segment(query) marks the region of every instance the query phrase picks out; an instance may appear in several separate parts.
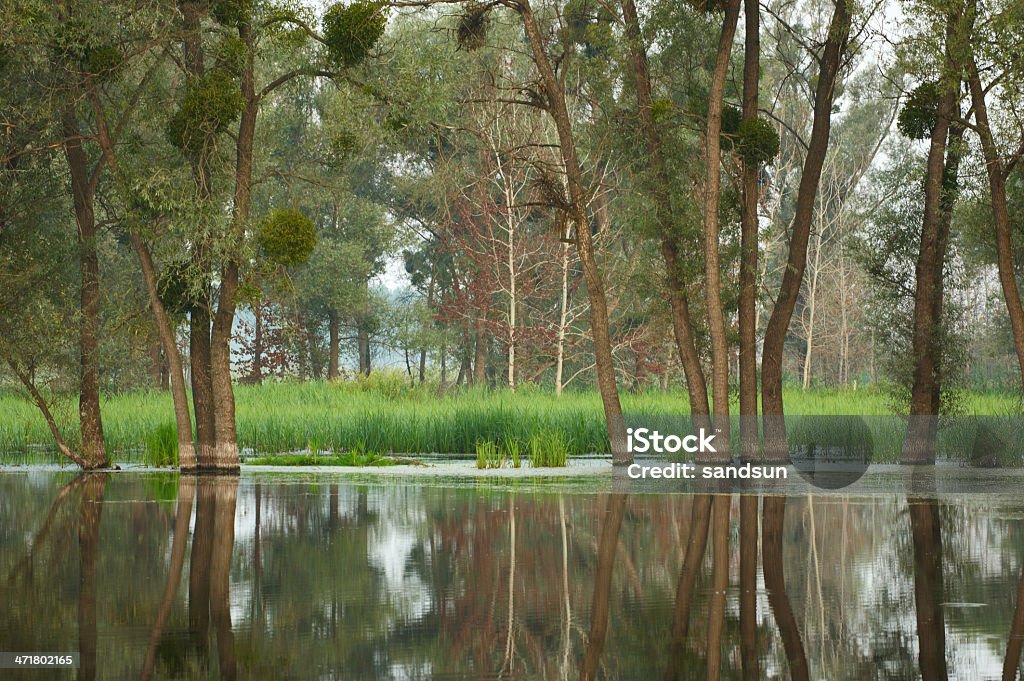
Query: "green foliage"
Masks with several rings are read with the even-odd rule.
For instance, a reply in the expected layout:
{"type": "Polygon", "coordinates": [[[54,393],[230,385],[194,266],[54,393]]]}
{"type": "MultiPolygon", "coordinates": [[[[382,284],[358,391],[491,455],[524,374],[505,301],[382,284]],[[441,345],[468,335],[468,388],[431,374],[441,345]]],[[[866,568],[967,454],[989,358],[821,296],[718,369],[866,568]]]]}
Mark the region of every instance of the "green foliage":
{"type": "Polygon", "coordinates": [[[323,18],[323,37],[331,60],[340,66],[351,67],[361,63],[367,56],[383,35],[387,19],[383,5],[378,2],[366,2],[358,1],[346,6],[340,3],[334,5],[328,9],[323,18]]]}
{"type": "Polygon", "coordinates": [[[736,147],[740,156],[749,163],[763,164],[768,162],[778,155],[780,148],[780,138],[774,127],[764,119],[760,117],[741,121],[736,134],[736,147]]]}
{"type": "Polygon", "coordinates": [[[286,267],[294,267],[307,261],[317,242],[317,233],[315,225],[304,213],[296,209],[274,209],[260,226],[257,235],[257,243],[270,261],[286,267]]]}
{"type": "Polygon", "coordinates": [[[476,467],[479,469],[495,469],[504,467],[505,461],[504,453],[495,441],[481,441],[476,443],[476,467]]]}
{"type": "Polygon", "coordinates": [[[198,306],[199,302],[196,297],[189,278],[189,264],[186,260],[169,264],[161,273],[157,285],[160,298],[167,312],[171,314],[182,315],[188,314],[198,306]]]}
{"type": "Polygon", "coordinates": [[[101,79],[108,78],[116,72],[123,62],[123,56],[120,50],[110,44],[86,49],[83,66],[87,72],[101,79]]]}
{"type": "Polygon", "coordinates": [[[650,108],[652,116],[656,124],[663,124],[671,119],[675,111],[675,106],[671,100],[666,98],[661,98],[653,101],[650,108]]]}
{"type": "Polygon", "coordinates": [[[213,69],[200,78],[193,79],[186,85],[186,91],[180,106],[170,119],[167,130],[168,139],[174,146],[184,150],[194,150],[202,146],[208,138],[225,131],[240,115],[244,105],[244,101],[237,81],[230,73],[221,69],[213,69]]]}
{"type": "Polygon", "coordinates": [[[567,465],[568,449],[564,434],[558,431],[551,430],[541,432],[532,436],[529,441],[529,459],[532,467],[563,467],[567,465]]]}
{"type": "Polygon", "coordinates": [[[941,95],[939,84],[935,82],[927,82],[921,84],[911,92],[898,117],[898,128],[902,134],[911,139],[929,139],[936,124],[937,111],[941,95]]]}
{"type": "Polygon", "coordinates": [[[216,68],[237,78],[241,75],[244,69],[247,57],[248,49],[244,41],[236,37],[230,36],[224,36],[216,46],[215,57],[216,68]]]}
{"type": "Polygon", "coordinates": [[[612,28],[616,18],[608,8],[608,5],[590,0],[569,0],[563,11],[563,40],[583,46],[587,55],[593,57],[606,51],[613,45],[615,40],[612,28]]]}
{"type": "Polygon", "coordinates": [[[254,0],[213,0],[210,4],[210,14],[221,25],[234,27],[251,19],[254,2],[254,0]]]}
{"type": "Polygon", "coordinates": [[[730,105],[726,105],[723,109],[721,118],[720,133],[727,141],[723,139],[723,146],[730,145],[726,148],[731,148],[732,140],[739,131],[742,115],[739,109],[730,105]]]}
{"type": "Polygon", "coordinates": [[[372,453],[356,451],[348,451],[340,453],[328,452],[324,453],[318,451],[307,454],[284,454],[261,456],[247,459],[245,463],[251,465],[278,466],[336,466],[359,467],[372,466],[376,467],[396,465],[403,462],[392,457],[372,453]]]}

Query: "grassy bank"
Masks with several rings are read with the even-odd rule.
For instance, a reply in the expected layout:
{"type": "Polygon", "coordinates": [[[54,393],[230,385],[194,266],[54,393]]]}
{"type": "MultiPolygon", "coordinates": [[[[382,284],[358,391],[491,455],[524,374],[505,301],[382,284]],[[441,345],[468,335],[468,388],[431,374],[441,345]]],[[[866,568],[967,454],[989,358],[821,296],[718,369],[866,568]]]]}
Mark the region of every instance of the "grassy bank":
{"type": "MultiPolygon", "coordinates": [[[[568,393],[559,398],[552,393],[527,386],[516,392],[480,390],[452,390],[441,393],[428,386],[411,388],[399,377],[387,375],[356,382],[266,383],[260,386],[239,385],[236,390],[239,445],[262,455],[304,451],[341,452],[475,454],[480,441],[518,442],[524,453],[529,451],[531,438],[557,432],[564,441],[567,455],[608,451],[601,402],[596,393],[568,393]]],[[[171,397],[163,391],[108,395],[104,401],[105,439],[114,459],[121,462],[158,462],[175,443],[171,397]]],[[[56,461],[49,432],[34,406],[17,393],[0,393],[0,462],[56,461]]],[[[881,416],[892,414],[886,395],[864,389],[858,391],[792,390],[785,394],[788,414],[881,416]]],[[[671,417],[688,410],[684,392],[623,394],[622,399],[626,413],[671,417]]],[[[967,394],[961,404],[966,414],[1008,415],[1016,412],[1017,398],[1012,395],[967,394]]],[[[74,437],[77,403],[69,399],[55,405],[64,432],[74,437]]]]}

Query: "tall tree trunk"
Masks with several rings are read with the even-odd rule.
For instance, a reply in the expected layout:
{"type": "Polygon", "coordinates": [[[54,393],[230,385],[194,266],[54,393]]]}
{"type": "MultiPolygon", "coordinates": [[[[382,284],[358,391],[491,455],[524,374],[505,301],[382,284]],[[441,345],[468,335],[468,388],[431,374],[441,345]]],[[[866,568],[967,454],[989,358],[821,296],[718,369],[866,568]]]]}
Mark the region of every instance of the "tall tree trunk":
{"type": "Polygon", "coordinates": [[[253,305],[254,320],[254,331],[253,354],[251,367],[250,380],[255,383],[260,383],[263,379],[264,332],[264,320],[262,303],[257,303],[253,305]]]}
{"type": "Polygon", "coordinates": [[[817,231],[815,242],[814,259],[808,296],[808,313],[809,317],[806,334],[806,342],[802,376],[802,388],[804,392],[810,388],[811,369],[812,365],[818,283],[822,242],[821,230],[817,231]]]}
{"type": "Polygon", "coordinates": [[[564,166],[569,197],[569,216],[574,228],[575,242],[580,259],[590,302],[591,332],[594,348],[598,387],[601,395],[614,465],[629,464],[633,459],[627,449],[625,427],[619,398],[611,347],[608,308],[603,279],[597,262],[588,217],[589,198],[585,185],[562,83],[556,75],[545,50],[545,39],[538,26],[529,0],[523,0],[516,5],[516,10],[520,15],[546,97],[546,110],[553,120],[558,134],[560,155],[564,166]]]}
{"type": "MultiPolygon", "coordinates": [[[[758,317],[756,305],[759,244],[759,224],[758,207],[760,192],[758,180],[759,168],[756,162],[743,161],[742,166],[742,194],[738,324],[739,328],[739,394],[741,457],[745,461],[758,460],[758,396],[756,330],[758,317]]],[[[760,54],[760,6],[758,0],[744,0],[745,34],[742,113],[744,120],[752,121],[758,118],[760,54]]]]}
{"type": "Polygon", "coordinates": [[[712,385],[714,426],[721,436],[716,439],[718,453],[699,455],[702,460],[717,461],[728,461],[730,436],[729,409],[729,352],[724,310],[721,295],[722,291],[720,262],[719,205],[721,177],[721,143],[720,138],[724,92],[729,69],[731,52],[739,14],[740,0],[727,0],[710,88],[705,136],[706,181],[703,192],[703,211],[706,306],[711,343],[712,365],[712,385]]]}
{"type": "Polygon", "coordinates": [[[662,255],[665,267],[675,346],[685,373],[691,416],[706,416],[710,413],[706,381],[695,341],[687,291],[682,269],[678,263],[676,237],[677,218],[671,202],[672,184],[664,156],[661,137],[652,112],[653,97],[648,60],[634,0],[622,0],[623,16],[636,89],[638,117],[645,140],[648,161],[653,171],[656,185],[654,195],[658,221],[662,255]]]}
{"type": "Polygon", "coordinates": [[[568,289],[569,253],[568,244],[561,243],[561,281],[559,311],[559,321],[557,341],[555,387],[556,396],[560,397],[563,391],[564,362],[568,312],[568,289]]]}
{"type": "MultiPolygon", "coordinates": [[[[985,93],[973,56],[968,65],[969,83],[978,131],[986,164],[994,223],[998,274],[1010,322],[1022,383],[1024,386],[1024,311],[1015,273],[1011,225],[1007,201],[1006,186],[1008,170],[1001,160],[999,150],[996,145],[989,121],[985,93]]],[[[1018,160],[1024,152],[1024,145],[1013,160],[1018,160]]]]}
{"type": "Polygon", "coordinates": [[[732,495],[721,494],[714,497],[712,513],[713,534],[712,539],[712,592],[709,605],[706,653],[707,675],[708,681],[718,681],[721,677],[722,649],[722,638],[724,627],[726,598],[729,582],[729,520],[732,495]]]}
{"type": "Polygon", "coordinates": [[[99,258],[97,248],[98,231],[95,219],[94,204],[95,184],[82,143],[82,136],[73,108],[67,108],[60,114],[65,141],[63,147],[69,171],[74,211],[77,225],[78,252],[80,272],[79,387],[79,413],[81,440],[80,455],[86,463],[85,469],[109,467],[109,460],[105,449],[100,401],[99,357],[100,307],[100,285],[99,258]]]}
{"type": "Polygon", "coordinates": [[[327,376],[329,380],[337,380],[339,376],[340,329],[340,317],[337,311],[332,310],[328,313],[329,321],[329,355],[328,372],[327,376]]]}
{"type": "Polygon", "coordinates": [[[836,0],[821,58],[815,95],[811,136],[803,166],[790,235],[788,257],[778,295],[766,328],[762,353],[762,412],[764,416],[765,448],[766,458],[773,461],[788,460],[782,391],[782,368],[786,337],[802,284],[807,258],[807,249],[822,168],[827,154],[831,125],[831,118],[838,73],[848,46],[851,22],[848,0],[836,0]]]}
{"type": "Polygon", "coordinates": [[[192,389],[193,409],[195,418],[197,467],[205,468],[212,459],[215,446],[214,402],[211,378],[211,353],[210,316],[208,306],[208,295],[204,296],[190,311],[189,338],[190,380],[192,389]]]}
{"type": "Polygon", "coordinates": [[[488,353],[488,344],[489,340],[487,332],[485,313],[482,312],[475,322],[475,350],[473,362],[473,381],[474,385],[481,386],[485,385],[488,353]]]}
{"type": "Polygon", "coordinates": [[[200,484],[210,484],[214,486],[215,502],[214,537],[210,563],[210,616],[216,635],[220,678],[224,681],[234,681],[237,676],[237,668],[231,617],[230,594],[230,573],[233,550],[238,480],[233,478],[201,480],[200,484]]]}
{"type": "Polygon", "coordinates": [[[941,348],[943,268],[945,260],[948,229],[947,214],[951,210],[954,190],[947,186],[947,178],[955,178],[960,152],[953,138],[957,136],[951,129],[954,116],[959,114],[959,78],[953,74],[959,73],[960,65],[957,54],[958,25],[963,15],[963,6],[950,11],[946,20],[945,76],[941,82],[942,91],[931,136],[926,166],[924,212],[916,267],[912,335],[912,351],[915,361],[910,403],[910,417],[901,455],[901,462],[908,464],[935,463],[936,420],[941,390],[941,348]]]}

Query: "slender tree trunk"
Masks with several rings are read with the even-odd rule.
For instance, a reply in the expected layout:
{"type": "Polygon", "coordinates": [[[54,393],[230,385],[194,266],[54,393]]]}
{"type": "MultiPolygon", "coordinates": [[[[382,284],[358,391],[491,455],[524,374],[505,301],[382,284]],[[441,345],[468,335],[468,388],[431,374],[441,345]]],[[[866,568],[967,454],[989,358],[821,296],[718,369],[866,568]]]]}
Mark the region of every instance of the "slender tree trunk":
{"type": "Polygon", "coordinates": [[[912,336],[912,350],[915,361],[910,403],[910,417],[900,461],[907,464],[934,463],[937,409],[941,390],[941,308],[944,266],[948,227],[945,214],[951,210],[954,190],[947,188],[947,177],[954,178],[959,164],[959,151],[952,142],[951,128],[953,117],[959,113],[959,79],[952,76],[960,67],[955,44],[963,11],[962,6],[951,11],[947,17],[946,38],[945,76],[927,156],[923,220],[916,268],[912,336]]]}
{"type": "Polygon", "coordinates": [[[821,243],[821,230],[816,233],[814,257],[814,265],[812,271],[809,292],[808,312],[809,316],[806,337],[805,355],[803,365],[802,388],[806,392],[809,388],[810,384],[816,309],[817,289],[820,265],[821,243]]]}
{"type": "Polygon", "coordinates": [[[357,322],[357,346],[359,366],[359,373],[365,376],[369,376],[371,372],[371,361],[369,331],[366,320],[361,315],[357,322]]]}
{"type": "Polygon", "coordinates": [[[602,276],[597,262],[588,217],[588,198],[581,165],[578,156],[562,83],[556,75],[545,50],[545,39],[538,26],[529,0],[522,0],[515,7],[523,22],[525,31],[546,97],[546,110],[553,120],[558,133],[559,149],[564,167],[569,195],[569,215],[575,230],[575,242],[580,259],[590,302],[591,326],[598,385],[602,400],[613,457],[613,464],[622,465],[630,463],[633,459],[627,449],[625,427],[619,398],[611,347],[607,300],[602,276]]]}
{"type": "Polygon", "coordinates": [[[329,351],[328,372],[327,376],[329,380],[337,380],[339,376],[340,331],[340,319],[339,314],[333,310],[328,313],[329,321],[329,351]]]}
{"type": "MultiPolygon", "coordinates": [[[[742,194],[738,324],[739,328],[739,397],[741,448],[741,456],[744,461],[758,460],[758,383],[756,338],[757,324],[757,284],[759,241],[759,224],[758,207],[760,192],[758,181],[759,168],[757,163],[743,161],[742,166],[742,194]]],[[[758,0],[744,0],[745,35],[742,113],[744,120],[756,120],[758,116],[760,56],[760,6],[758,0]]]]}
{"type": "Polygon", "coordinates": [[[100,285],[99,258],[97,248],[98,231],[95,219],[94,200],[95,185],[82,144],[82,135],[73,109],[69,108],[62,112],[61,119],[65,139],[63,147],[70,175],[73,204],[77,227],[78,252],[80,271],[79,388],[79,413],[81,440],[81,455],[88,468],[102,468],[110,465],[105,448],[100,401],[99,357],[100,309],[100,285]]]}
{"type": "Polygon", "coordinates": [[[92,467],[90,462],[70,448],[61,434],[47,403],[38,390],[31,375],[23,370],[11,358],[4,358],[7,363],[31,396],[34,402],[41,413],[61,454],[84,470],[88,470],[92,467]]]}
{"type": "Polygon", "coordinates": [[[724,92],[729,69],[731,52],[739,14],[740,0],[727,0],[710,87],[704,149],[707,176],[703,192],[703,210],[706,306],[711,343],[712,365],[712,385],[714,426],[721,436],[716,438],[718,453],[700,456],[702,460],[727,461],[731,457],[727,446],[730,441],[729,404],[729,352],[724,311],[721,295],[722,291],[719,246],[719,206],[721,175],[721,144],[720,137],[724,92]]]}
{"type": "Polygon", "coordinates": [[[645,139],[648,161],[655,175],[656,187],[654,194],[659,225],[662,255],[665,267],[675,345],[685,373],[691,416],[707,416],[710,412],[706,381],[696,346],[689,307],[689,301],[682,270],[678,262],[675,232],[677,220],[671,201],[672,184],[663,153],[662,140],[651,109],[653,101],[648,60],[634,0],[622,0],[623,14],[635,84],[640,125],[645,139]]]}
{"type": "Polygon", "coordinates": [[[481,386],[485,385],[488,353],[488,338],[486,326],[486,312],[481,312],[476,321],[474,334],[475,338],[475,352],[473,362],[473,381],[474,385],[481,386]]]}
{"type": "MultiPolygon", "coordinates": [[[[1022,382],[1024,386],[1024,310],[1015,274],[1011,224],[1006,191],[1007,170],[1003,163],[990,126],[985,95],[975,61],[972,56],[968,66],[969,81],[978,133],[981,140],[988,178],[994,222],[998,274],[1010,322],[1022,382]]],[[[1018,152],[1016,159],[1020,157],[1022,152],[1018,152]]]]}
{"type": "Polygon", "coordinates": [[[264,332],[264,324],[263,307],[261,303],[257,303],[253,306],[254,320],[254,334],[253,353],[250,380],[255,383],[260,383],[263,379],[264,332]]]}
{"type": "Polygon", "coordinates": [[[568,285],[569,253],[568,244],[561,243],[561,281],[558,331],[556,357],[555,390],[556,396],[561,397],[563,390],[564,361],[567,330],[568,304],[568,285]]]}
{"type": "Polygon", "coordinates": [[[190,314],[189,343],[190,374],[194,415],[195,419],[197,467],[207,467],[213,456],[215,441],[213,394],[210,371],[211,363],[211,354],[210,317],[208,307],[208,298],[206,294],[192,309],[190,314]]]}
{"type": "Polygon", "coordinates": [[[762,354],[762,412],[764,416],[765,446],[766,458],[773,461],[788,460],[782,392],[782,368],[786,337],[802,284],[807,258],[807,249],[822,168],[828,149],[835,90],[839,70],[847,50],[851,20],[847,0],[836,0],[821,60],[815,94],[812,129],[798,190],[795,213],[790,234],[789,251],[780,289],[765,331],[762,354]]]}

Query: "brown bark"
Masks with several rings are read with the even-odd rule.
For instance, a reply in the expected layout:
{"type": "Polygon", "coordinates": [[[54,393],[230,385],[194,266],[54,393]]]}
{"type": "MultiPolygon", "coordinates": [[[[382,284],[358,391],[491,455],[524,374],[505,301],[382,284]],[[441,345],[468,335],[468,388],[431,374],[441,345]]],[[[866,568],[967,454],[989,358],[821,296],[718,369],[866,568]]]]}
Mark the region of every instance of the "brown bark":
{"type": "MultiPolygon", "coordinates": [[[[981,142],[989,183],[990,197],[994,221],[998,274],[1008,314],[1022,382],[1024,386],[1024,313],[1014,267],[1012,233],[1006,192],[1007,168],[1002,161],[990,126],[985,93],[973,56],[968,63],[969,84],[975,113],[976,128],[981,142]]],[[[1020,159],[1023,147],[1013,160],[1020,159]]]]}
{"type": "MultiPolygon", "coordinates": [[[[744,461],[758,460],[758,418],[756,325],[757,321],[756,309],[759,236],[758,202],[759,198],[758,163],[744,161],[742,167],[741,246],[739,278],[739,399],[741,442],[741,456],[744,461]]],[[[759,0],[744,0],[745,35],[742,114],[744,120],[756,120],[758,115],[758,100],[760,53],[759,28],[759,0]]]]}
{"type": "Polygon", "coordinates": [[[663,153],[662,142],[652,111],[653,97],[648,60],[634,0],[622,0],[623,15],[637,97],[637,109],[641,130],[645,139],[648,163],[653,173],[655,185],[653,193],[660,233],[661,251],[665,267],[675,344],[684,371],[692,416],[707,416],[710,412],[705,375],[696,346],[690,312],[688,295],[677,255],[677,247],[675,238],[677,219],[671,201],[672,184],[663,153]]]}
{"type": "Polygon", "coordinates": [[[701,461],[729,461],[728,444],[730,440],[729,407],[729,353],[724,310],[721,295],[722,291],[719,246],[719,207],[721,176],[721,147],[720,136],[725,87],[740,5],[740,0],[727,0],[710,87],[705,136],[706,181],[703,191],[703,212],[706,304],[712,354],[711,380],[712,386],[714,427],[721,434],[716,439],[718,453],[701,455],[701,461]]]}
{"type": "MultiPolygon", "coordinates": [[[[252,383],[261,383],[263,379],[264,332],[264,324],[262,306],[259,302],[253,306],[254,318],[254,329],[253,352],[251,371],[249,378],[252,383]]],[[[310,354],[314,349],[310,346],[310,354]]]]}
{"type": "Polygon", "coordinates": [[[210,334],[210,317],[208,307],[208,297],[204,296],[190,311],[189,340],[190,379],[191,383],[197,447],[197,467],[204,467],[212,459],[215,442],[215,435],[213,401],[213,392],[210,374],[211,339],[210,334]]]}
{"type": "Polygon", "coordinates": [[[329,353],[328,372],[327,376],[328,380],[337,380],[339,376],[340,329],[340,318],[337,312],[332,310],[329,314],[329,353]]]}
{"type": "Polygon", "coordinates": [[[663,677],[664,681],[677,681],[689,629],[690,613],[697,576],[704,558],[711,516],[712,496],[707,494],[692,497],[691,525],[686,551],[676,589],[668,664],[663,677]]]}
{"type": "Polygon", "coordinates": [[[948,678],[945,654],[945,630],[942,604],[943,594],[941,522],[937,501],[933,499],[908,499],[913,541],[914,557],[915,609],[917,622],[919,663],[922,681],[943,681],[948,678]]]}
{"type": "Polygon", "coordinates": [[[230,606],[230,570],[233,551],[235,518],[238,483],[237,478],[215,478],[199,482],[215,486],[215,501],[214,539],[210,562],[210,614],[216,636],[220,677],[224,681],[234,681],[237,676],[237,664],[234,645],[230,606]]]}
{"type": "Polygon", "coordinates": [[[100,304],[100,278],[97,245],[98,231],[95,219],[94,199],[97,171],[90,171],[88,160],[81,143],[82,135],[74,110],[68,107],[60,113],[64,137],[63,147],[69,170],[74,211],[77,225],[78,251],[80,270],[80,283],[79,383],[79,412],[81,440],[81,455],[91,469],[110,466],[105,450],[100,402],[99,358],[100,304]]]}
{"type": "Polygon", "coordinates": [[[565,98],[564,85],[556,75],[545,50],[545,40],[537,24],[531,5],[528,0],[522,0],[515,7],[521,18],[543,88],[546,110],[553,120],[558,134],[559,149],[565,172],[568,191],[568,213],[574,228],[575,240],[589,297],[591,317],[591,333],[594,346],[597,381],[602,400],[613,457],[613,465],[623,465],[633,461],[626,447],[626,436],[611,349],[608,308],[603,279],[596,258],[588,217],[588,196],[565,98]]]}
{"type": "Polygon", "coordinates": [[[910,402],[910,417],[901,455],[901,462],[910,464],[935,463],[936,418],[941,390],[941,345],[943,272],[952,200],[951,191],[947,186],[947,178],[954,177],[959,164],[959,153],[954,138],[956,133],[951,131],[953,118],[959,113],[959,79],[951,75],[960,71],[955,44],[963,8],[959,7],[948,14],[946,22],[945,70],[948,75],[944,78],[926,163],[924,210],[916,268],[912,336],[912,351],[915,362],[910,402]]]}
{"type": "Polygon", "coordinates": [[[608,498],[607,506],[602,524],[597,556],[597,566],[594,578],[594,584],[591,608],[591,620],[584,661],[580,677],[582,681],[592,681],[596,679],[599,661],[604,649],[609,620],[611,585],[622,520],[628,499],[627,494],[611,494],[608,498]]]}
{"type": "Polygon", "coordinates": [[[488,336],[485,317],[482,313],[475,322],[475,349],[473,361],[473,385],[482,386],[486,384],[486,375],[489,337],[488,336]]]}
{"type": "Polygon", "coordinates": [[[779,630],[789,667],[789,678],[795,681],[809,681],[809,669],[798,625],[786,590],[783,551],[786,496],[766,496],[763,501],[762,516],[762,570],[769,603],[779,630]]]}
{"type": "Polygon", "coordinates": [[[812,129],[798,190],[795,213],[791,227],[787,263],[776,301],[766,328],[762,352],[762,412],[764,416],[765,454],[770,461],[788,460],[782,391],[782,366],[786,336],[801,287],[807,260],[807,249],[821,173],[828,148],[833,103],[838,74],[849,40],[851,19],[847,0],[837,0],[831,19],[820,65],[814,103],[812,129]]]}

